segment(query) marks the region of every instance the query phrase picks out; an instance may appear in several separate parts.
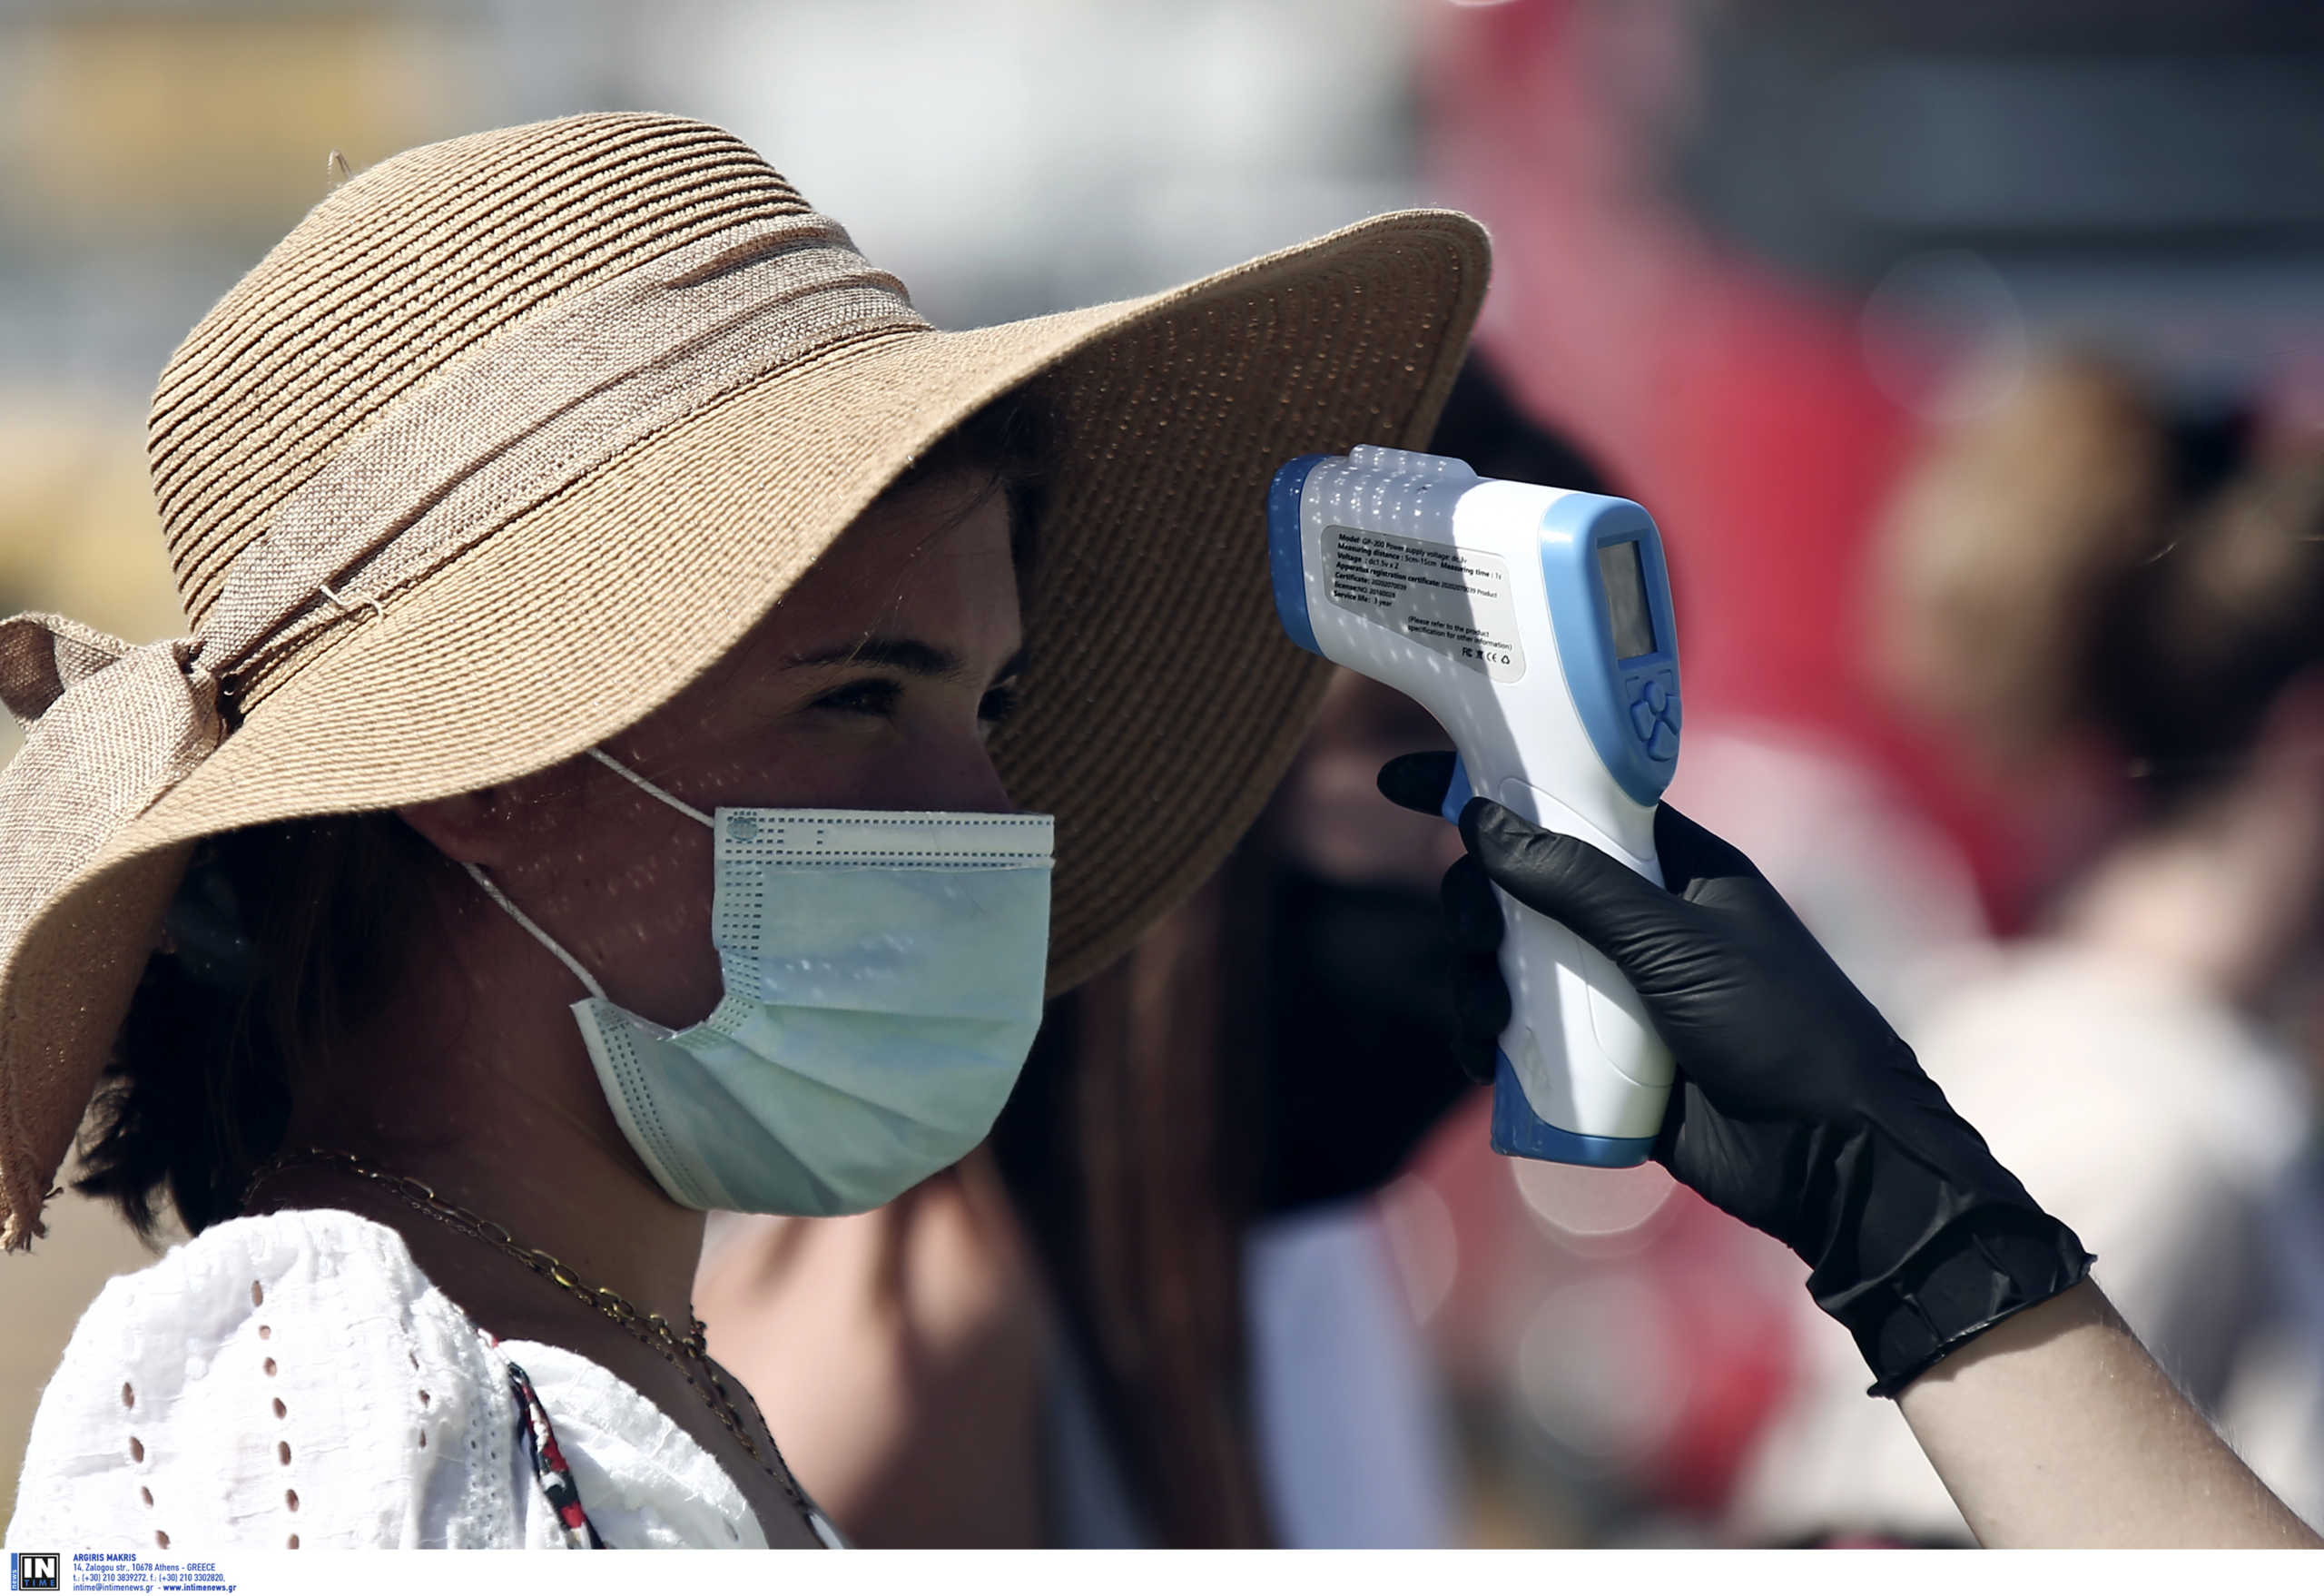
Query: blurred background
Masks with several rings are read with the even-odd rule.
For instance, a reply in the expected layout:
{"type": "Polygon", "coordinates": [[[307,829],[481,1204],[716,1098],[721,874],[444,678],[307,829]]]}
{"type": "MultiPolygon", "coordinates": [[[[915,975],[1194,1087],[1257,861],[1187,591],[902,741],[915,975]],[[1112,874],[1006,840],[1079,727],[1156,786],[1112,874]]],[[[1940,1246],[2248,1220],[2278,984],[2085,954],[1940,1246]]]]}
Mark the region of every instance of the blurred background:
{"type": "MultiPolygon", "coordinates": [[[[722,123],[758,147],[947,327],[1004,320],[1155,289],[1396,205],[1448,203],[1482,218],[1496,241],[1468,452],[1518,439],[1650,507],[1670,548],[1691,711],[1674,801],[1752,852],[2034,1193],[2081,1230],[2115,1300],[2266,1478],[2314,1522],[2324,1514],[2324,1197],[2310,1100],[2324,1046],[2324,9],[2252,0],[0,0],[0,613],[50,608],[137,640],[182,628],[143,478],[143,406],[175,340],[325,190],[329,151],[360,168],[422,141],[585,109],[667,109],[722,123]]],[[[1297,1408],[1334,1400],[1315,1369],[1402,1393],[1377,1489],[1405,1502],[1395,1534],[1461,1544],[1946,1543],[1963,1531],[1888,1404],[1867,1401],[1847,1337],[1811,1311],[1796,1262],[1645,1168],[1619,1175],[1507,1162],[1487,1154],[1482,1101],[1431,1101],[1380,1189],[1273,1206],[1246,1234],[1251,1406],[1272,1532],[1296,1542],[1365,1532],[1303,1508],[1297,1408]],[[1373,1339],[1309,1357],[1297,1311],[1372,1270],[1373,1339]],[[1332,1279],[1291,1227],[1303,1212],[1336,1225],[1332,1279]]],[[[40,1385],[94,1290],[146,1256],[108,1214],[68,1198],[35,1253],[0,1263],[0,1522],[40,1385]]],[[[1314,841],[1393,815],[1367,792],[1372,763],[1427,735],[1346,695],[1269,824],[1317,880],[1419,900],[1412,860],[1314,841]]]]}

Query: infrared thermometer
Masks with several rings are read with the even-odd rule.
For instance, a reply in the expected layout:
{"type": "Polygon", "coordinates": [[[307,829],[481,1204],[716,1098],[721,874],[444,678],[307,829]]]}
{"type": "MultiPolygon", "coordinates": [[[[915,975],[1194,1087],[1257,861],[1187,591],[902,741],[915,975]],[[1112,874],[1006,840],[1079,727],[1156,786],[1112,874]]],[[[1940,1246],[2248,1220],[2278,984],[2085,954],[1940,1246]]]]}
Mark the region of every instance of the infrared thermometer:
{"type": "MultiPolygon", "coordinates": [[[[1278,616],[1295,643],[1411,696],[1453,737],[1459,762],[1442,813],[1453,821],[1472,794],[1489,796],[1531,823],[1582,840],[1661,885],[1652,829],[1658,802],[1675,771],[1681,721],[1678,653],[1660,535],[1645,509],[1630,500],[1484,478],[1453,458],[1363,445],[1344,456],[1302,456],[1275,473],[1268,495],[1270,558],[1278,616]]],[[[1496,1065],[1491,1145],[1503,1154],[1574,1164],[1622,1167],[1644,1159],[1662,1122],[1673,1065],[1633,990],[1607,960],[1556,921],[1495,891],[1508,928],[1498,957],[1513,1001],[1496,1065]]]]}

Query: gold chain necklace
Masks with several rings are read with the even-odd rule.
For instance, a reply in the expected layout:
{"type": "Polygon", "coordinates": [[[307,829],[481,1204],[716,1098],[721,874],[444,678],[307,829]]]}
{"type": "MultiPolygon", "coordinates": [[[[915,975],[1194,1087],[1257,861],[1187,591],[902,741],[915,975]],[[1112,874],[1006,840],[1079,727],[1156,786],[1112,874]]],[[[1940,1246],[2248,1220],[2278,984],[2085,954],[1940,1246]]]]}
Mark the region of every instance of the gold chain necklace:
{"type": "MultiPolygon", "coordinates": [[[[505,1227],[448,1200],[418,1178],[379,1170],[351,1154],[310,1147],[280,1154],[258,1166],[244,1187],[236,1211],[245,1212],[258,1187],[271,1175],[300,1167],[333,1169],[382,1187],[407,1206],[452,1229],[489,1245],[560,1287],[575,1299],[610,1318],[672,1364],[746,1453],[778,1485],[817,1536],[826,1546],[840,1544],[835,1530],[799,1487],[776,1449],[771,1462],[751,1435],[706,1349],[706,1325],[689,1312],[689,1331],[682,1337],[661,1314],[643,1312],[609,1288],[588,1286],[552,1255],[519,1243],[505,1227]],[[704,1378],[697,1380],[688,1360],[700,1366],[704,1378]]],[[[757,1415],[756,1403],[743,1393],[757,1415]]]]}

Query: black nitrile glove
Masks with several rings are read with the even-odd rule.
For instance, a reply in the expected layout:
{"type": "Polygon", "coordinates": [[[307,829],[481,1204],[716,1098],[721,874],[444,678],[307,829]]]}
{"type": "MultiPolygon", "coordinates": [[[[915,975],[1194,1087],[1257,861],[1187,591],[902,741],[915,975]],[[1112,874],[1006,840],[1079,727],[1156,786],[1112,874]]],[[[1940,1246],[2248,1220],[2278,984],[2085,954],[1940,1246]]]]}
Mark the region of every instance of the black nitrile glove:
{"type": "MultiPolygon", "coordinates": [[[[1445,874],[1442,895],[1453,934],[1472,960],[1455,996],[1464,1053],[1490,1046],[1510,1012],[1493,957],[1503,926],[1492,885],[1568,927],[1603,953],[1633,984],[1679,1068],[1654,1157],[1679,1180],[1727,1212],[1785,1242],[1812,1267],[1808,1286],[1818,1305],[1850,1330],[1876,1376],[1874,1394],[1891,1395],[1941,1358],[2009,1315],[2065,1291],[2086,1276],[2091,1260],[2073,1231],[2043,1212],[1920,1069],[1913,1054],[1742,853],[1665,805],[1657,813],[1656,840],[1667,891],[1581,841],[1533,826],[1490,799],[1472,799],[1459,820],[1468,854],[1445,874]]],[[[1433,753],[1392,760],[1378,777],[1383,794],[1408,809],[1436,813],[1449,784],[1453,756],[1433,753]]]]}

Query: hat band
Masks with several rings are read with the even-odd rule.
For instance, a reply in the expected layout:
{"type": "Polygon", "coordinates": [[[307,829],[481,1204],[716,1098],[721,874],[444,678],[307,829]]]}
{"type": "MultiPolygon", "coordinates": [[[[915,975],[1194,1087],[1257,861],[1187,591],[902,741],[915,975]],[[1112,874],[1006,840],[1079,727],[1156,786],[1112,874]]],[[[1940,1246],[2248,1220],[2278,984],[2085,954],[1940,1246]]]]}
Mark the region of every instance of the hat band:
{"type": "Polygon", "coordinates": [[[469,352],[387,411],[281,506],[262,536],[237,557],[202,632],[201,663],[217,675],[296,640],[302,611],[321,624],[407,583],[562,489],[630,446],[738,386],[869,334],[928,330],[896,279],[868,265],[835,221],[812,212],[753,222],[708,237],[540,311],[469,352]]]}
{"type": "Polygon", "coordinates": [[[931,330],[896,279],[865,263],[837,223],[812,212],[748,222],[696,241],[545,308],[463,355],[389,408],[282,504],[261,534],[237,554],[217,601],[195,637],[133,646],[55,616],[20,616],[0,624],[0,700],[27,725],[27,742],[0,774],[0,969],[36,911],[103,852],[117,832],[199,767],[226,733],[218,709],[222,678],[370,607],[385,618],[380,598],[421,577],[638,442],[734,388],[862,338],[931,330]]]}

